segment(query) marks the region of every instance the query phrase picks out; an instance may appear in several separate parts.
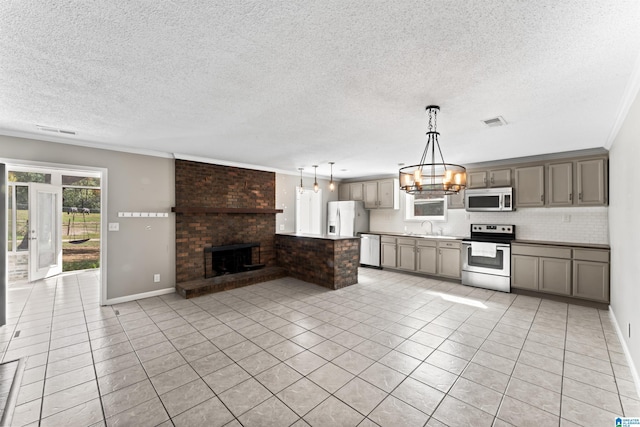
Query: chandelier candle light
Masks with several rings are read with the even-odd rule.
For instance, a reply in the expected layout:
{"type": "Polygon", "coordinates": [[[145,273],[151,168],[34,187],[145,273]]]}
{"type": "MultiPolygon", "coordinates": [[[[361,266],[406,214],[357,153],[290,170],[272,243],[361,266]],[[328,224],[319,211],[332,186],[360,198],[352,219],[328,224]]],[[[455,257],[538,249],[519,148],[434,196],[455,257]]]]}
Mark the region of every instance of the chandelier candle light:
{"type": "Polygon", "coordinates": [[[435,197],[458,193],[466,187],[466,167],[454,164],[445,163],[439,143],[439,134],[436,130],[436,122],[439,106],[431,105],[426,107],[429,118],[427,137],[427,143],[421,159],[420,164],[399,168],[399,178],[401,189],[410,194],[420,194],[435,197]],[[441,161],[436,163],[436,147],[441,161]],[[426,163],[429,154],[431,162],[426,163]]]}

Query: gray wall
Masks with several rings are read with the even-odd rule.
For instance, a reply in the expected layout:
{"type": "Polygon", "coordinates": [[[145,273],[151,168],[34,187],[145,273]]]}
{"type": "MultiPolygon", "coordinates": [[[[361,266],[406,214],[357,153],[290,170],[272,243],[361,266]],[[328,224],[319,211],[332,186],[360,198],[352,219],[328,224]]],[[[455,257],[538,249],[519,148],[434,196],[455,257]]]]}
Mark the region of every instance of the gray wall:
{"type": "MultiPolygon", "coordinates": [[[[296,206],[296,188],[300,183],[300,176],[276,173],[276,209],[283,209],[284,212],[276,215],[276,233],[286,233],[295,232],[296,206]]],[[[329,180],[317,178],[320,189],[322,189],[322,232],[326,234],[326,215],[327,211],[326,207],[328,201],[334,201],[338,200],[338,183],[336,182],[334,193],[329,190],[329,180]]],[[[314,177],[303,176],[303,184],[305,188],[313,188],[314,177]]]]}
{"type": "MultiPolygon", "coordinates": [[[[175,287],[175,218],[172,213],[166,218],[143,219],[139,218],[118,218],[117,212],[169,212],[175,201],[174,168],[174,159],[141,155],[4,136],[0,135],[0,158],[8,159],[43,162],[78,166],[106,168],[108,172],[107,190],[108,222],[118,222],[121,229],[117,232],[106,232],[108,238],[107,261],[107,299],[111,299],[175,287]],[[161,281],[154,284],[152,276],[158,272],[161,276],[161,281]]],[[[6,220],[2,226],[6,229],[6,220]]]]}
{"type": "Polygon", "coordinates": [[[640,368],[640,289],[640,222],[638,218],[640,206],[640,197],[638,165],[640,161],[640,95],[634,102],[619,133],[610,150],[609,185],[610,202],[609,211],[609,219],[611,250],[611,307],[623,334],[636,368],[640,368]],[[631,337],[628,336],[628,324],[631,324],[631,337]]]}

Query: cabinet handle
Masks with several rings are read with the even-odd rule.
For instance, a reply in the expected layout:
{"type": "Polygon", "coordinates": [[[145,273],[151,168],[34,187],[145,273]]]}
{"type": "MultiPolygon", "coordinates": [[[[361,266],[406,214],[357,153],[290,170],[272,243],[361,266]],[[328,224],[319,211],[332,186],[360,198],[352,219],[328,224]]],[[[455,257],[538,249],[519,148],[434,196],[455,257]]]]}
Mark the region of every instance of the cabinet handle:
{"type": "Polygon", "coordinates": [[[544,195],[541,195],[540,198],[541,202],[544,202],[544,195]]]}
{"type": "Polygon", "coordinates": [[[492,185],[494,182],[494,177],[492,176],[490,181],[492,185]]]}
{"type": "Polygon", "coordinates": [[[579,200],[582,200],[582,194],[580,191],[579,196],[579,200]]]}
{"type": "Polygon", "coordinates": [[[569,201],[572,201],[573,200],[573,196],[571,192],[569,195],[569,201]]]}
{"type": "Polygon", "coordinates": [[[483,183],[486,184],[487,184],[487,180],[486,175],[483,179],[483,183]]]}

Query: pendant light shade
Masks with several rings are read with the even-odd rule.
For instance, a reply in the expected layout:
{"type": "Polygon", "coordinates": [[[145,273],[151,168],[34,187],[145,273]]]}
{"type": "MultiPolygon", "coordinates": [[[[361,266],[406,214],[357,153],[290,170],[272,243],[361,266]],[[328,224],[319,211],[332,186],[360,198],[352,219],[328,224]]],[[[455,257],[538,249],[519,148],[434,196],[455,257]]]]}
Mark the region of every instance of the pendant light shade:
{"type": "Polygon", "coordinates": [[[333,174],[332,169],[333,171],[333,166],[335,162],[329,162],[331,169],[330,181],[329,186],[330,191],[333,192],[335,189],[335,184],[333,180],[333,174]]]}
{"type": "Polygon", "coordinates": [[[315,193],[318,193],[319,189],[319,185],[317,181],[317,169],[318,165],[313,165],[314,169],[314,184],[313,189],[315,193]]]}
{"type": "Polygon", "coordinates": [[[299,191],[301,195],[304,191],[303,185],[303,181],[302,174],[303,168],[298,168],[298,169],[300,172],[300,182],[299,191]]]}
{"type": "Polygon", "coordinates": [[[438,139],[440,134],[436,130],[436,124],[437,114],[440,108],[434,105],[426,106],[429,120],[426,146],[419,164],[404,167],[399,170],[399,178],[401,189],[410,194],[421,194],[429,196],[438,197],[457,193],[466,187],[466,168],[460,165],[445,163],[438,139]],[[436,150],[440,160],[436,162],[436,150]]]}

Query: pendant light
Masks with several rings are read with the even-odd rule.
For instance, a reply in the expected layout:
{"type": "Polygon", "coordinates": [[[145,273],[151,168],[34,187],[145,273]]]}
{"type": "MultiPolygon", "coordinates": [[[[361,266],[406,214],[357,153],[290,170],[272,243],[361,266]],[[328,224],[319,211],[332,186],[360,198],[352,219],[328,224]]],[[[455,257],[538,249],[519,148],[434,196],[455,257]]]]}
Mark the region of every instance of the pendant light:
{"type": "Polygon", "coordinates": [[[436,122],[439,106],[429,105],[426,109],[429,119],[426,146],[419,164],[400,168],[399,175],[401,189],[410,194],[418,194],[430,197],[441,197],[445,195],[458,193],[466,187],[466,168],[460,165],[445,163],[439,143],[439,134],[436,130],[436,122]],[[441,161],[436,163],[436,147],[441,161]],[[426,163],[428,155],[431,163],[426,163]]]}
{"type": "Polygon", "coordinates": [[[318,165],[313,165],[314,169],[314,184],[313,189],[315,193],[318,193],[319,189],[319,186],[317,180],[317,169],[318,165]]]}
{"type": "Polygon", "coordinates": [[[300,172],[300,185],[299,190],[300,194],[304,193],[303,182],[302,174],[303,168],[298,168],[298,169],[300,172]]]}
{"type": "Polygon", "coordinates": [[[333,180],[333,174],[332,169],[333,171],[333,166],[335,162],[329,162],[331,169],[330,181],[329,186],[330,191],[333,192],[335,189],[335,184],[333,180]]]}

